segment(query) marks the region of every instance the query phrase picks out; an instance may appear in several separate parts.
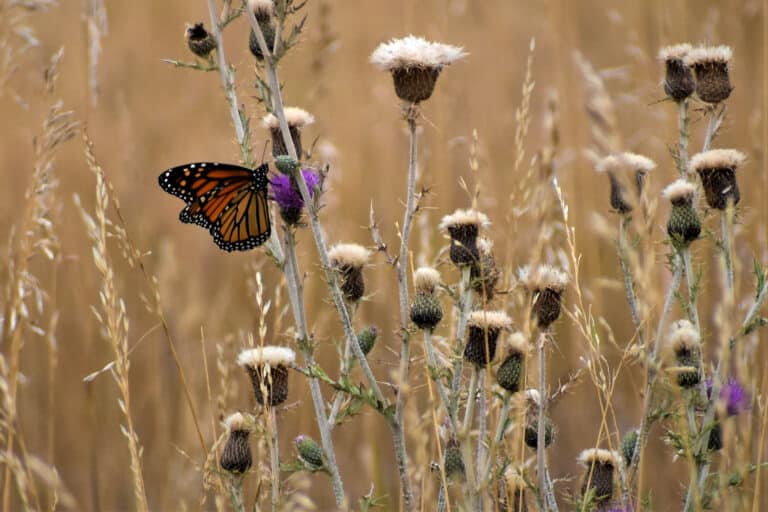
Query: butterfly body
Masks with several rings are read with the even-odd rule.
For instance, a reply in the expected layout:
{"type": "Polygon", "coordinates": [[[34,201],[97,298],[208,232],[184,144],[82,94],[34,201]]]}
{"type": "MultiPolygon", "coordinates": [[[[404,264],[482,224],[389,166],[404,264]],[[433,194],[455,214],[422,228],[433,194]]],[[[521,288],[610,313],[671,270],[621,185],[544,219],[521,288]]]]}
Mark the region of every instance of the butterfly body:
{"type": "Polygon", "coordinates": [[[255,169],[229,164],[223,164],[216,162],[202,162],[186,164],[172,168],[162,173],[157,180],[163,190],[182,199],[187,204],[179,215],[180,222],[196,224],[209,230],[217,246],[226,251],[243,251],[252,249],[264,243],[270,237],[271,229],[267,199],[268,165],[264,164],[255,169]]]}

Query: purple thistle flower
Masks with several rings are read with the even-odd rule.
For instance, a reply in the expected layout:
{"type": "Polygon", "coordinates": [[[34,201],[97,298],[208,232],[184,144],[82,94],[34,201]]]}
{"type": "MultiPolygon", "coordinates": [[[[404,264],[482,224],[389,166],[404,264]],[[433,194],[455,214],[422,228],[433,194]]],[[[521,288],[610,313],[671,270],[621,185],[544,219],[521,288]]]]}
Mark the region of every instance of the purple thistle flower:
{"type": "MultiPolygon", "coordinates": [[[[720,393],[720,398],[726,402],[726,410],[727,416],[735,416],[748,409],[750,400],[746,391],[736,379],[732,377],[727,382],[723,384],[720,393]]],[[[712,385],[712,379],[708,378],[706,383],[707,393],[707,397],[711,399],[712,385]]]]}
{"type": "MultiPolygon", "coordinates": [[[[272,177],[270,181],[270,198],[277,203],[282,210],[301,210],[304,206],[304,202],[298,189],[290,177],[282,174],[277,174],[272,177]]],[[[312,198],[314,195],[314,189],[318,185],[320,180],[318,174],[312,169],[308,169],[301,170],[312,198]]]]}

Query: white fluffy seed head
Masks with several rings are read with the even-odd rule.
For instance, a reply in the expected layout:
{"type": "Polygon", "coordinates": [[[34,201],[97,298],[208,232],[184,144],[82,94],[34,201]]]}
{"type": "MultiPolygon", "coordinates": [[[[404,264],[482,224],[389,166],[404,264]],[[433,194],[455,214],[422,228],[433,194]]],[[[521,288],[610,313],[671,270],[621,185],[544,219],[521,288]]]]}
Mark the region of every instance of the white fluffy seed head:
{"type": "Polygon", "coordinates": [[[476,225],[483,228],[489,226],[490,222],[487,216],[483,213],[473,209],[459,209],[452,213],[443,217],[440,223],[439,228],[444,231],[448,230],[450,228],[465,225],[476,225]]]}
{"type": "MultiPolygon", "coordinates": [[[[315,120],[314,116],[303,109],[296,107],[285,107],[284,113],[288,127],[301,128],[313,124],[315,120]]],[[[270,113],[262,117],[262,125],[270,130],[279,129],[279,120],[274,114],[270,113]]]]}
{"type": "Polygon", "coordinates": [[[666,186],[662,192],[663,197],[671,201],[674,201],[687,198],[692,197],[696,190],[696,187],[693,183],[681,178],[666,186]]]}
{"type": "Polygon", "coordinates": [[[517,331],[508,336],[505,342],[505,354],[508,356],[514,353],[527,355],[531,346],[522,332],[517,331]]]}
{"type": "Polygon", "coordinates": [[[691,351],[700,346],[700,335],[693,325],[687,320],[682,319],[673,323],[670,329],[669,345],[676,354],[682,351],[691,351]]]}
{"type": "Polygon", "coordinates": [[[255,368],[265,366],[275,367],[278,366],[290,366],[295,360],[295,352],[290,348],[278,346],[264,346],[241,351],[237,358],[238,365],[245,367],[255,368]]]}
{"type": "Polygon", "coordinates": [[[621,463],[621,458],[617,452],[605,449],[595,448],[590,448],[582,451],[576,460],[583,466],[587,468],[593,465],[610,465],[616,469],[621,463]]]}
{"type": "Polygon", "coordinates": [[[728,168],[736,169],[746,161],[746,155],[738,150],[730,149],[715,149],[704,152],[698,153],[692,157],[689,166],[689,172],[697,172],[705,169],[728,168]]]}
{"type": "Polygon", "coordinates": [[[335,244],[327,253],[331,262],[335,267],[346,266],[356,268],[360,268],[369,262],[370,255],[370,251],[361,245],[350,243],[335,244]]]}
{"type": "Polygon", "coordinates": [[[625,152],[620,155],[620,159],[629,170],[636,171],[649,172],[656,168],[656,163],[646,156],[630,152],[625,152]]]}
{"type": "Polygon", "coordinates": [[[248,7],[254,14],[257,18],[262,17],[266,17],[271,16],[274,8],[274,0],[248,0],[248,7]]]}
{"type": "Polygon", "coordinates": [[[420,37],[410,35],[403,38],[393,39],[385,43],[381,43],[373,52],[370,57],[370,62],[381,70],[390,71],[397,69],[420,68],[434,68],[439,69],[461,59],[467,55],[461,47],[427,41],[420,37]]]}
{"type": "Polygon", "coordinates": [[[245,431],[249,430],[246,421],[245,417],[239,412],[230,415],[224,420],[224,424],[228,432],[239,431],[245,431]]]}
{"type": "Polygon", "coordinates": [[[493,328],[496,329],[507,329],[512,327],[512,319],[503,311],[481,311],[473,311],[468,318],[468,325],[478,327],[485,329],[493,328]]]}
{"type": "Polygon", "coordinates": [[[732,50],[729,46],[723,45],[718,46],[699,46],[692,49],[687,53],[684,60],[686,65],[693,66],[711,63],[728,63],[732,57],[732,50]]]}
{"type": "Polygon", "coordinates": [[[683,44],[678,44],[666,46],[660,49],[658,53],[658,59],[663,61],[678,60],[684,59],[690,52],[692,50],[692,46],[688,43],[681,43],[683,44]]]}
{"type": "Polygon", "coordinates": [[[570,279],[569,275],[565,272],[552,266],[546,265],[540,265],[535,270],[531,270],[529,266],[525,265],[517,270],[518,279],[529,291],[546,289],[550,289],[555,291],[561,293],[569,283],[570,279]]]}
{"type": "Polygon", "coordinates": [[[429,267],[419,267],[414,273],[413,278],[414,286],[417,292],[426,293],[432,293],[439,284],[441,278],[440,274],[436,269],[429,267]]]}

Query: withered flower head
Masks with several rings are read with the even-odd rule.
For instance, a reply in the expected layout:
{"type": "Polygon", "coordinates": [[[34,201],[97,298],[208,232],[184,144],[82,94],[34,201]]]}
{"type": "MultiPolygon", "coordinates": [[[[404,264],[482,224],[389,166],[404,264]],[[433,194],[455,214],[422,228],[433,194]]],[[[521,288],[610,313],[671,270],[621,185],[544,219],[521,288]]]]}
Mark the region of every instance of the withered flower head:
{"type": "Polygon", "coordinates": [[[464,351],[464,360],[472,363],[479,367],[484,367],[494,359],[499,335],[502,330],[511,328],[512,322],[509,316],[503,311],[475,311],[469,314],[467,325],[467,338],[464,351]]]}
{"type": "Polygon", "coordinates": [[[204,27],[203,22],[192,25],[188,24],[185,30],[185,39],[191,52],[200,57],[204,58],[208,58],[211,51],[215,49],[217,44],[215,38],[204,27]]]}
{"type": "Polygon", "coordinates": [[[538,327],[543,330],[548,328],[560,317],[562,296],[570,279],[567,273],[549,265],[539,265],[536,269],[531,269],[527,266],[520,268],[518,272],[518,278],[531,295],[532,307],[531,313],[538,327]]]}
{"type": "Polygon", "coordinates": [[[722,45],[712,47],[702,46],[694,48],[687,53],[684,59],[685,63],[694,69],[696,76],[696,92],[702,101],[713,104],[719,103],[727,99],[733,89],[729,75],[729,63],[732,57],[732,49],[728,46],[722,45]]]}
{"type": "Polygon", "coordinates": [[[685,61],[686,57],[692,49],[691,45],[686,43],[662,47],[658,54],[658,58],[665,63],[666,73],[664,81],[664,90],[667,95],[677,102],[679,102],[689,97],[696,90],[696,82],[691,69],[685,61]]]}
{"type": "Polygon", "coordinates": [[[283,403],[287,399],[288,391],[288,368],[295,360],[295,352],[289,348],[277,346],[264,346],[241,351],[237,358],[238,365],[244,367],[251,378],[256,400],[261,405],[277,406],[283,403]]]}
{"type": "Polygon", "coordinates": [[[588,492],[593,491],[594,503],[599,504],[610,502],[613,495],[614,481],[614,477],[621,463],[621,459],[616,452],[604,449],[591,448],[582,451],[578,458],[578,462],[586,468],[582,483],[581,493],[584,497],[588,492]]]}
{"type": "Polygon", "coordinates": [[[248,440],[250,429],[246,423],[244,416],[238,412],[227,417],[224,423],[228,433],[228,438],[223,451],[220,462],[222,469],[229,472],[237,474],[246,472],[252,466],[252,456],[248,440]]]}
{"type": "Polygon", "coordinates": [[[341,289],[344,295],[345,299],[351,302],[357,302],[364,296],[365,290],[365,283],[362,271],[363,267],[368,263],[370,256],[370,251],[360,244],[336,244],[329,250],[328,254],[331,264],[340,275],[341,279],[341,289]]]}
{"type": "Polygon", "coordinates": [[[443,217],[439,226],[442,231],[446,231],[450,236],[451,240],[450,253],[450,258],[453,263],[458,266],[462,266],[471,265],[479,260],[479,250],[477,246],[477,240],[480,229],[488,226],[490,223],[486,215],[473,209],[464,210],[460,209],[453,213],[443,217]]]}
{"type": "Polygon", "coordinates": [[[691,173],[699,173],[708,205],[712,208],[725,211],[730,200],[735,206],[740,200],[740,193],[736,178],[736,170],[746,161],[746,157],[742,152],[731,149],[715,149],[693,155],[689,165],[691,173]]]}
{"type": "Polygon", "coordinates": [[[388,42],[380,44],[371,55],[370,61],[381,70],[388,71],[392,74],[396,93],[402,100],[415,104],[428,99],[432,94],[438,77],[444,66],[451,64],[466,56],[462,48],[445,44],[430,42],[420,37],[411,36],[399,39],[394,39],[388,42]]]}
{"type": "MultiPolygon", "coordinates": [[[[297,107],[284,107],[284,114],[298,158],[302,160],[303,150],[301,136],[301,132],[303,128],[314,123],[315,119],[313,115],[302,109],[297,107]]],[[[262,118],[262,125],[270,131],[272,142],[272,151],[274,158],[283,155],[288,155],[288,151],[283,139],[278,117],[274,113],[269,113],[262,118]]]]}

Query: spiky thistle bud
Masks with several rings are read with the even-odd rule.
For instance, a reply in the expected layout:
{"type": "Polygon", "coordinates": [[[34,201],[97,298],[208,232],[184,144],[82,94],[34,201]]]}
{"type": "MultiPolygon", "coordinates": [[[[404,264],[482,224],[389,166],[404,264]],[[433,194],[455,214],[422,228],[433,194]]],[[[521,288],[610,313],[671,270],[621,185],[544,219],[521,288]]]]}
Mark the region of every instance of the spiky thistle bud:
{"type": "Polygon", "coordinates": [[[636,445],[639,434],[638,430],[634,430],[627,431],[622,440],[622,453],[626,467],[629,467],[633,458],[636,445]]]}
{"type": "Polygon", "coordinates": [[[484,237],[480,237],[477,241],[477,245],[479,257],[471,266],[470,276],[473,289],[487,301],[489,301],[493,299],[501,274],[496,262],[493,252],[493,241],[484,237]]]}
{"type": "Polygon", "coordinates": [[[700,176],[707,203],[713,209],[723,210],[727,208],[729,201],[736,205],[740,200],[740,192],[736,178],[736,171],[746,160],[746,156],[739,151],[731,149],[716,149],[696,154],[692,157],[689,165],[691,173],[695,172],[700,176]]]}
{"type": "MultiPolygon", "coordinates": [[[[538,445],[538,428],[541,397],[537,389],[530,388],[525,391],[526,409],[525,420],[524,441],[527,446],[533,449],[537,449],[538,445]]],[[[556,433],[555,426],[549,417],[544,416],[544,444],[545,448],[549,446],[554,441],[556,433]]]]}
{"type": "Polygon", "coordinates": [[[463,481],[465,477],[465,468],[462,456],[460,446],[456,439],[450,438],[446,443],[443,456],[446,478],[452,481],[463,481]]]}
{"type": "Polygon", "coordinates": [[[203,58],[208,58],[212,50],[216,48],[217,43],[215,39],[205,28],[203,22],[192,25],[188,24],[185,30],[185,39],[190,50],[194,54],[203,58]]]}
{"type": "Polygon", "coordinates": [[[494,359],[498,338],[502,330],[511,328],[512,322],[509,316],[504,311],[475,311],[469,314],[467,322],[467,338],[463,355],[465,361],[470,362],[479,367],[484,367],[494,359]]]}
{"type": "Polygon", "coordinates": [[[373,326],[369,326],[357,334],[357,339],[362,352],[365,356],[372,350],[376,342],[379,332],[377,327],[373,326]]]}
{"type": "Polygon", "coordinates": [[[340,275],[340,286],[345,299],[351,302],[357,302],[364,296],[365,290],[365,283],[362,268],[367,264],[370,257],[370,251],[362,246],[355,244],[337,244],[330,249],[328,253],[331,265],[340,275]]]}
{"type": "Polygon", "coordinates": [[[690,388],[694,387],[700,383],[702,378],[701,359],[701,352],[700,335],[693,325],[687,320],[679,320],[674,322],[671,328],[669,338],[669,344],[677,365],[669,369],[669,371],[675,373],[678,385],[684,388],[690,388]]]}
{"type": "Polygon", "coordinates": [[[667,232],[674,246],[678,248],[684,248],[699,237],[701,230],[701,224],[697,213],[693,205],[693,200],[696,188],[693,184],[683,179],[678,179],[664,189],[663,196],[671,201],[672,207],[667,225],[667,232]]]}
{"type": "Polygon", "coordinates": [[[448,233],[451,239],[450,252],[450,258],[453,263],[458,266],[462,266],[471,265],[479,260],[479,251],[477,245],[477,240],[480,229],[487,227],[490,223],[486,215],[473,209],[465,210],[460,209],[449,215],[443,217],[440,224],[440,229],[448,233]]]}
{"type": "Polygon", "coordinates": [[[616,471],[621,463],[619,456],[616,452],[603,449],[592,448],[582,451],[578,458],[578,462],[586,469],[582,482],[581,491],[582,496],[585,496],[592,491],[593,501],[594,504],[601,504],[609,502],[612,498],[616,471]]]}
{"type": "Polygon", "coordinates": [[[288,391],[288,368],[295,360],[295,352],[289,348],[277,346],[265,346],[241,351],[237,359],[238,365],[246,369],[251,379],[256,400],[261,405],[275,406],[282,404],[287,399],[288,391]]]}
{"type": "Polygon", "coordinates": [[[655,169],[656,165],[651,159],[639,154],[626,152],[616,155],[610,155],[599,161],[596,167],[597,172],[607,174],[610,184],[610,205],[617,212],[624,215],[630,213],[638,202],[641,196],[647,173],[655,169]]]}
{"type": "Polygon", "coordinates": [[[440,282],[440,274],[436,269],[428,267],[422,267],[417,269],[413,276],[415,292],[410,308],[410,318],[418,328],[423,330],[432,331],[442,319],[443,315],[442,307],[437,297],[437,287],[440,282]]]}
{"type": "Polygon", "coordinates": [[[309,436],[303,435],[299,435],[295,440],[298,457],[312,470],[319,470],[325,466],[325,453],[321,446],[309,436]]]}
{"type": "Polygon", "coordinates": [[[692,49],[690,44],[684,43],[664,47],[659,50],[658,58],[665,63],[666,72],[664,82],[664,92],[675,101],[679,102],[689,97],[696,90],[696,82],[691,69],[684,59],[692,49]]]}
{"type": "MultiPolygon", "coordinates": [[[[275,34],[276,36],[275,26],[272,20],[272,16],[274,8],[274,4],[273,0],[249,0],[248,7],[253,12],[264,37],[266,45],[270,51],[274,48],[275,34]]],[[[263,53],[260,46],[255,32],[250,29],[249,36],[249,49],[256,59],[260,61],[263,60],[263,53]]]]}
{"type": "Polygon", "coordinates": [[[379,45],[370,56],[371,63],[381,70],[390,72],[393,78],[395,90],[398,97],[412,104],[416,104],[427,99],[432,95],[438,76],[444,67],[461,59],[466,55],[462,48],[449,45],[431,42],[419,37],[409,36],[399,39],[395,39],[379,45]]]}
{"type": "Polygon", "coordinates": [[[731,47],[724,46],[707,47],[703,46],[694,48],[687,53],[684,59],[686,64],[694,69],[696,77],[696,92],[700,99],[706,103],[715,104],[725,101],[733,90],[730,80],[729,71],[729,63],[732,56],[731,47]]]}
{"type": "Polygon", "coordinates": [[[242,414],[238,412],[227,417],[224,423],[228,433],[228,437],[220,460],[221,467],[226,471],[237,474],[245,473],[252,466],[252,457],[249,442],[249,437],[250,429],[246,422],[245,418],[242,414]]]}
{"type": "Polygon", "coordinates": [[[518,272],[518,279],[525,287],[531,296],[531,315],[539,329],[546,330],[560,317],[562,296],[570,279],[567,273],[554,267],[546,265],[541,265],[536,268],[522,267],[518,272]]]}
{"type": "Polygon", "coordinates": [[[499,491],[499,512],[528,512],[526,497],[526,490],[527,486],[525,481],[521,474],[521,469],[510,466],[505,471],[503,477],[500,481],[499,491]]]}
{"type": "MultiPolygon", "coordinates": [[[[309,112],[297,107],[284,107],[284,114],[298,159],[302,160],[303,152],[301,133],[303,128],[314,123],[315,119],[309,112]]],[[[272,153],[275,158],[280,156],[289,154],[283,138],[278,118],[275,114],[269,113],[262,118],[262,125],[270,131],[272,143],[272,153]]]]}
{"type": "Polygon", "coordinates": [[[496,371],[496,379],[498,384],[510,393],[516,393],[522,389],[524,384],[523,379],[525,372],[525,363],[526,357],[529,351],[529,346],[527,341],[522,333],[516,332],[509,336],[506,342],[504,359],[496,371]]]}

